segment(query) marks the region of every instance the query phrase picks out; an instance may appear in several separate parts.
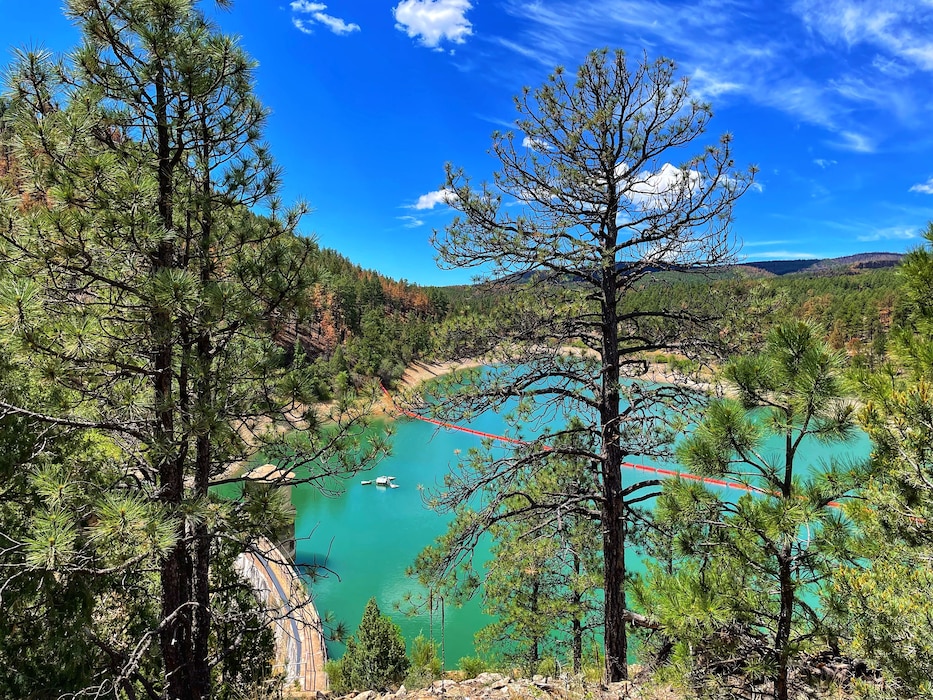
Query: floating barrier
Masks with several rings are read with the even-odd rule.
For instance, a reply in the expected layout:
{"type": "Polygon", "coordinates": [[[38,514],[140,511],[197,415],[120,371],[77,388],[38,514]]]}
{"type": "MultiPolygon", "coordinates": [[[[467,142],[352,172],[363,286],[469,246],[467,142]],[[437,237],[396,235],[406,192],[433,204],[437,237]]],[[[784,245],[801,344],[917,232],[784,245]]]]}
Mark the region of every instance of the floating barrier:
{"type": "MultiPolygon", "coordinates": [[[[708,477],[704,477],[687,472],[673,470],[628,462],[624,462],[622,466],[633,470],[655,474],[664,477],[680,478],[699,482],[724,488],[759,493],[765,495],[775,495],[764,490],[745,484],[708,477]]],[[[424,416],[398,406],[386,388],[380,384],[383,392],[394,409],[402,415],[447,429],[462,432],[505,443],[528,446],[534,443],[522,440],[475,430],[470,428],[424,416]]],[[[832,501],[826,504],[834,509],[842,506],[838,502],[832,501]]],[[[546,445],[542,445],[543,450],[553,449],[546,445]]]]}

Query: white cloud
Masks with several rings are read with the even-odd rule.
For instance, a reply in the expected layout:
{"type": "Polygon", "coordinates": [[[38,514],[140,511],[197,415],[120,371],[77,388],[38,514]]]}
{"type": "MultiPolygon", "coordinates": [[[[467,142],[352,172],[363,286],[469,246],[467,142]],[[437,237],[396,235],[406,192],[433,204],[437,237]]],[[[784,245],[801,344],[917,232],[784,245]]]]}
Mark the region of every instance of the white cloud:
{"type": "Polygon", "coordinates": [[[812,161],[821,168],[825,169],[829,167],[838,163],[838,161],[831,159],[817,158],[812,161]]]}
{"type": "MultiPolygon", "coordinates": [[[[701,185],[702,178],[699,172],[693,170],[685,171],[666,162],[656,173],[641,173],[636,177],[620,180],[620,193],[642,209],[667,209],[674,203],[687,197],[701,185]]],[[[616,166],[617,176],[624,176],[628,168],[621,163],[616,166]]]]}
{"type": "Polygon", "coordinates": [[[343,20],[321,13],[314,15],[318,21],[326,26],[336,34],[345,34],[360,30],[359,24],[351,23],[347,23],[343,20]]]}
{"type": "Polygon", "coordinates": [[[397,28],[412,38],[418,38],[423,45],[430,48],[438,48],[440,43],[444,41],[461,44],[472,34],[472,25],[465,15],[472,7],[470,0],[402,0],[393,10],[397,28]]]}
{"type": "Polygon", "coordinates": [[[404,228],[416,228],[422,226],[425,222],[417,217],[408,215],[404,215],[396,218],[404,222],[404,228]]]}
{"type": "Polygon", "coordinates": [[[916,184],[909,188],[909,192],[914,192],[926,194],[933,194],[933,176],[924,183],[916,184]]]}
{"type": "Polygon", "coordinates": [[[445,189],[441,189],[436,191],[421,195],[414,205],[409,205],[409,207],[418,210],[432,210],[436,205],[441,204],[449,205],[450,202],[456,200],[456,195],[453,191],[445,189]]]}
{"type": "Polygon", "coordinates": [[[305,22],[299,18],[293,16],[292,21],[293,25],[301,32],[309,35],[314,33],[312,28],[305,22]]]}
{"type": "Polygon", "coordinates": [[[551,146],[542,140],[525,135],[522,141],[522,146],[525,148],[541,152],[549,151],[552,150],[551,146]]]}
{"type": "Polygon", "coordinates": [[[882,240],[908,240],[918,238],[918,229],[911,227],[888,227],[881,229],[875,229],[870,233],[857,236],[857,240],[861,242],[870,242],[882,240]]]}
{"type": "Polygon", "coordinates": [[[308,34],[313,34],[313,28],[315,24],[321,24],[337,35],[344,35],[360,30],[360,26],[354,23],[350,23],[326,13],[327,5],[322,3],[311,2],[307,0],[294,0],[289,4],[292,11],[308,17],[304,18],[293,15],[292,20],[293,25],[302,32],[308,34]]]}

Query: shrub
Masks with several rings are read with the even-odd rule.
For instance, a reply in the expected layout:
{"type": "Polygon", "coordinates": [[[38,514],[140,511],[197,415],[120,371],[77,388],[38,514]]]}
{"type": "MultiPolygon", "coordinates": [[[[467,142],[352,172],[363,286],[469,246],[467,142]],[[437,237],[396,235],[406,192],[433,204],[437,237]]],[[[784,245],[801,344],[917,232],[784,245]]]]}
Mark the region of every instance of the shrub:
{"type": "Polygon", "coordinates": [[[405,686],[410,689],[426,687],[436,680],[442,677],[441,661],[438,657],[436,644],[433,640],[429,640],[420,634],[413,642],[411,656],[411,666],[409,672],[404,681],[405,686]]]}
{"type": "Polygon", "coordinates": [[[560,674],[557,660],[554,657],[550,656],[539,661],[535,673],[549,677],[554,677],[560,674]]]}
{"type": "Polygon", "coordinates": [[[326,662],[324,669],[327,674],[329,682],[330,690],[337,694],[344,694],[353,690],[349,686],[343,670],[343,659],[339,660],[330,660],[326,662]]]}
{"type": "Polygon", "coordinates": [[[462,657],[459,662],[459,666],[464,675],[464,679],[469,679],[474,678],[486,670],[486,664],[484,660],[479,657],[462,657]]]}

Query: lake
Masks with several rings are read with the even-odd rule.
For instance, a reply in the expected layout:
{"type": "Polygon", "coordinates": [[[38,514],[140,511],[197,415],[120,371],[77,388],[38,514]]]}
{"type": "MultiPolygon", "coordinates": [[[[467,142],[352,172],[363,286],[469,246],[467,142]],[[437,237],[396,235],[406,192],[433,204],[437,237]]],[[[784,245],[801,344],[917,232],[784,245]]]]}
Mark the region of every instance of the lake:
{"type": "MultiPolygon", "coordinates": [[[[403,419],[396,422],[392,455],[374,468],[348,481],[343,495],[327,498],[308,485],[293,488],[292,500],[296,508],[297,563],[302,564],[326,564],[334,573],[312,584],[315,603],[321,616],[331,612],[352,633],[358,624],[367,601],[374,596],[383,612],[391,615],[401,627],[408,645],[420,632],[429,637],[430,619],[426,613],[410,616],[392,609],[410,592],[423,592],[405,573],[423,547],[445,531],[447,519],[425,508],[419,486],[434,487],[460,455],[480,445],[480,438],[466,433],[442,429],[421,421],[403,419]],[[360,485],[360,480],[376,478],[379,474],[395,476],[396,489],[360,485]]],[[[462,608],[445,607],[446,668],[456,668],[461,657],[475,655],[472,642],[474,632],[492,621],[473,600],[462,608]]],[[[504,420],[493,413],[466,424],[476,430],[497,434],[504,432],[504,420]]],[[[806,446],[806,458],[813,466],[825,461],[835,449],[811,440],[806,446]]],[[[845,448],[846,455],[865,456],[871,451],[869,439],[863,433],[845,448]]],[[[629,469],[624,476],[626,483],[634,483],[652,476],[629,469]]],[[[343,654],[344,645],[329,643],[329,651],[335,658],[343,654]]],[[[434,621],[435,639],[440,640],[440,620],[437,612],[434,621]]],[[[776,453],[782,445],[778,439],[772,448],[776,453]]],[[[656,464],[644,458],[641,463],[656,464]]]]}

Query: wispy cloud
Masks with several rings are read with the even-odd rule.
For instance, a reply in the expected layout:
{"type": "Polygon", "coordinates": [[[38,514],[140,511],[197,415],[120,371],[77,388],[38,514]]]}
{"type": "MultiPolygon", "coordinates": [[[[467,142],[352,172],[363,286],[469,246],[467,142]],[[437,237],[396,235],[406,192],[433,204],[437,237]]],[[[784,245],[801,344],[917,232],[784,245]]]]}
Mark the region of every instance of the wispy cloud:
{"type": "Polygon", "coordinates": [[[831,134],[824,142],[835,149],[866,153],[878,150],[886,132],[870,122],[895,119],[918,129],[933,111],[922,87],[909,81],[911,71],[933,69],[933,4],[927,0],[902,0],[893,11],[889,0],[798,0],[788,3],[774,3],[767,0],[697,0],[689,3],[670,0],[506,0],[505,10],[520,22],[521,29],[505,37],[490,38],[490,42],[538,64],[575,66],[592,46],[601,44],[626,47],[635,61],[643,52],[674,57],[682,72],[690,76],[692,95],[721,104],[744,100],[783,112],[798,121],[825,129],[831,134]],[[839,41],[869,49],[851,53],[846,61],[826,61],[826,56],[839,41]]]}
{"type": "Polygon", "coordinates": [[[325,12],[327,5],[322,3],[312,2],[308,0],[294,0],[289,4],[292,11],[292,24],[300,31],[307,34],[313,34],[315,26],[322,25],[335,34],[344,35],[360,30],[360,25],[353,23],[349,23],[325,12]]]}
{"type": "Polygon", "coordinates": [[[472,25],[465,15],[472,7],[470,0],[403,0],[393,10],[397,28],[412,38],[417,38],[421,44],[427,47],[442,50],[440,44],[445,41],[461,45],[472,32],[472,25]]]}
{"type": "Polygon", "coordinates": [[[909,188],[909,192],[913,192],[927,194],[933,194],[933,176],[924,183],[916,184],[909,188]]]}
{"type": "Polygon", "coordinates": [[[794,242],[789,240],[770,240],[768,241],[743,241],[743,248],[781,246],[794,242]]]}
{"type": "Polygon", "coordinates": [[[396,217],[400,220],[404,222],[403,224],[405,228],[416,228],[424,225],[424,221],[414,216],[408,215],[396,217]]]}
{"type": "Polygon", "coordinates": [[[761,260],[791,260],[802,259],[806,260],[815,259],[820,259],[820,257],[812,253],[786,249],[777,249],[767,251],[757,252],[746,257],[745,259],[750,261],[761,260]]]}
{"type": "Polygon", "coordinates": [[[820,168],[825,169],[838,163],[839,162],[833,159],[817,158],[813,160],[813,163],[820,167],[820,168]]]}
{"type": "Polygon", "coordinates": [[[902,72],[906,65],[912,65],[922,70],[933,71],[933,5],[923,0],[900,0],[895,5],[888,0],[797,0],[792,6],[809,30],[830,42],[849,46],[866,45],[884,52],[887,56],[875,57],[876,67],[889,70],[895,66],[902,72]]]}
{"type": "Polygon", "coordinates": [[[885,227],[887,228],[876,229],[868,233],[857,236],[857,240],[861,242],[871,242],[883,240],[911,240],[919,237],[919,232],[917,228],[913,227],[885,227]]]}
{"type": "Polygon", "coordinates": [[[848,150],[863,153],[870,153],[875,151],[875,145],[872,139],[865,135],[849,131],[841,131],[835,141],[828,142],[844,150],[848,150]]]}
{"type": "Polygon", "coordinates": [[[502,128],[508,131],[516,131],[517,127],[514,121],[509,121],[505,119],[490,116],[476,113],[473,114],[478,119],[502,128]]]}
{"type": "Polygon", "coordinates": [[[701,67],[696,67],[691,76],[691,89],[694,96],[701,100],[711,100],[729,93],[737,93],[745,90],[746,86],[735,80],[726,78],[722,75],[716,75],[701,67]]]}

